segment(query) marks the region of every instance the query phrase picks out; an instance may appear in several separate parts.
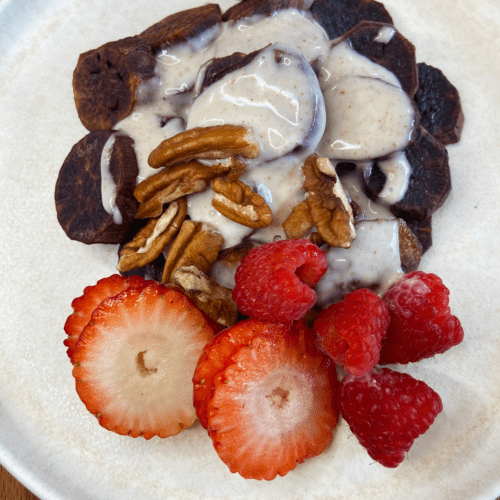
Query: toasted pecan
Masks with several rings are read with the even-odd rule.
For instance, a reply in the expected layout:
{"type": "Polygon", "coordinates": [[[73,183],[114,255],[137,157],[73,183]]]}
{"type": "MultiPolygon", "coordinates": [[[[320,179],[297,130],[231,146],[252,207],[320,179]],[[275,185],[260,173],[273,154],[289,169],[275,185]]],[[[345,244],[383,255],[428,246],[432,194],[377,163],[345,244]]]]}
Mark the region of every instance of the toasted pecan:
{"type": "Polygon", "coordinates": [[[306,236],[315,225],[307,200],[305,200],[294,207],[294,208],[286,220],[282,224],[288,239],[300,239],[306,236]]]}
{"type": "Polygon", "coordinates": [[[194,266],[179,267],[171,276],[171,283],[180,289],[189,299],[193,301],[198,308],[219,324],[228,327],[233,325],[237,322],[238,316],[238,310],[236,304],[232,298],[232,290],[221,286],[215,281],[210,278],[204,273],[194,266]]]}
{"type": "Polygon", "coordinates": [[[211,180],[216,176],[225,174],[230,171],[230,167],[219,164],[208,166],[196,161],[195,161],[166,168],[155,174],[147,178],[138,185],[134,191],[135,198],[141,203],[136,216],[137,219],[155,217],[162,213],[163,205],[184,196],[201,191],[206,188],[211,180]]]}
{"type": "Polygon", "coordinates": [[[249,186],[238,180],[230,182],[216,177],[211,184],[212,188],[215,193],[212,203],[213,207],[226,217],[247,227],[254,228],[261,228],[269,226],[273,219],[271,210],[262,196],[252,190],[249,186]]]}
{"type": "Polygon", "coordinates": [[[259,155],[260,147],[245,127],[227,124],[205,127],[198,127],[186,130],[161,142],[159,146],[153,150],[149,156],[148,161],[151,167],[156,168],[173,165],[197,159],[222,159],[237,155],[247,158],[254,158],[259,155]]]}
{"type": "Polygon", "coordinates": [[[208,225],[198,222],[190,220],[185,220],[176,238],[172,244],[167,255],[162,280],[163,284],[170,283],[172,272],[181,267],[193,265],[206,274],[215,261],[224,242],[224,239],[221,234],[211,229],[208,225]]]}
{"type": "Polygon", "coordinates": [[[171,203],[162,215],[151,219],[137,234],[132,241],[124,245],[120,252],[117,270],[123,273],[136,268],[142,267],[153,261],[160,255],[163,250],[171,241],[179,230],[185,218],[187,211],[187,202],[185,198],[181,198],[171,203]]]}
{"type": "Polygon", "coordinates": [[[308,195],[307,200],[312,218],[319,234],[323,240],[331,246],[349,248],[355,237],[352,209],[333,167],[327,158],[321,158],[314,154],[306,159],[303,168],[305,178],[304,187],[308,195]]]}

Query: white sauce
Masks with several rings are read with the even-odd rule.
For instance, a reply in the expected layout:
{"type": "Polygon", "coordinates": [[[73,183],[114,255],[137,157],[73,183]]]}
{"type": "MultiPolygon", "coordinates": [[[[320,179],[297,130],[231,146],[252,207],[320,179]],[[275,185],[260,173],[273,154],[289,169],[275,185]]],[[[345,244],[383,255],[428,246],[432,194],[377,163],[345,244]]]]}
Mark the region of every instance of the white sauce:
{"type": "Polygon", "coordinates": [[[338,160],[359,161],[382,157],[406,147],[411,137],[415,122],[414,109],[409,96],[397,87],[378,79],[355,76],[338,79],[332,88],[324,93],[327,116],[326,130],[319,147],[319,155],[338,160]]]}
{"type": "MultiPolygon", "coordinates": [[[[253,230],[223,217],[212,205],[213,193],[210,189],[188,196],[188,215],[194,220],[209,224],[225,238],[224,248],[234,246],[247,237],[266,242],[285,237],[281,224],[296,205],[305,199],[301,166],[306,157],[316,150],[335,164],[341,161],[354,162],[358,167],[355,172],[342,177],[342,185],[350,197],[361,206],[363,219],[394,218],[387,207],[404,196],[411,170],[401,150],[407,145],[414,126],[413,106],[393,73],[356,52],[348,42],[329,41],[324,31],[309,14],[290,9],[280,11],[269,17],[257,16],[213,27],[194,40],[168,49],[157,56],[157,77],[140,87],[134,113],[114,127],[133,138],[140,168],[138,182],[156,172],[147,165],[148,154],[163,140],[189,128],[225,123],[246,125],[260,143],[263,152],[258,158],[250,160],[241,180],[263,196],[273,212],[273,221],[268,228],[253,230]],[[213,58],[227,56],[237,51],[248,53],[267,47],[246,67],[228,74],[198,95],[196,86],[202,81],[205,64],[213,58]],[[388,179],[380,195],[380,205],[369,200],[363,189],[362,172],[376,159],[388,179]],[[284,52],[283,63],[277,63],[273,55],[276,47],[284,52]],[[170,120],[163,128],[159,125],[167,117],[179,117],[170,120]]],[[[331,249],[327,251],[330,269],[317,288],[321,305],[339,299],[353,283],[388,283],[401,273],[397,221],[366,221],[355,225],[358,235],[350,249],[331,249]]],[[[234,287],[234,270],[217,263],[211,268],[211,275],[224,286],[234,287]]],[[[380,30],[375,41],[387,45],[395,34],[395,29],[388,26],[380,30]]],[[[109,200],[108,209],[115,210],[109,200]]],[[[113,198],[103,194],[103,200],[113,198]]]]}
{"type": "Polygon", "coordinates": [[[331,248],[326,251],[329,268],[326,273],[321,279],[315,289],[317,296],[317,302],[322,308],[342,299],[345,294],[357,288],[379,285],[376,291],[380,295],[397,279],[403,275],[401,264],[399,246],[399,224],[398,219],[393,220],[374,220],[364,221],[356,224],[357,237],[352,244],[351,249],[331,248]]]}
{"type": "Polygon", "coordinates": [[[123,221],[121,213],[116,203],[117,189],[110,170],[110,165],[113,148],[115,141],[115,134],[111,134],[104,146],[101,155],[100,169],[101,173],[101,197],[104,210],[109,214],[112,214],[114,223],[120,225],[123,221]]]}
{"type": "Polygon", "coordinates": [[[300,54],[290,47],[280,44],[275,44],[263,50],[248,64],[242,68],[229,73],[203,91],[194,101],[189,112],[187,128],[228,124],[242,125],[253,131],[253,135],[261,147],[258,163],[269,161],[285,155],[298,146],[305,146],[314,149],[323,134],[325,123],[325,111],[323,99],[316,76],[311,67],[300,54]],[[282,52],[282,56],[277,62],[276,57],[277,50],[282,52]]]}

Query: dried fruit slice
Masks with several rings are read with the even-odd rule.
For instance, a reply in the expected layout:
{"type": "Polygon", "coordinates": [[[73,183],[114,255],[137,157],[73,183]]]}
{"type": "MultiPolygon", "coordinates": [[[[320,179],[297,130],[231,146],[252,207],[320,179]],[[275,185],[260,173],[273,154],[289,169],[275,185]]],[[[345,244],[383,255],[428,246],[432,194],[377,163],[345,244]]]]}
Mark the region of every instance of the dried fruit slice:
{"type": "MultiPolygon", "coordinates": [[[[408,187],[402,199],[389,207],[392,213],[398,217],[408,221],[428,219],[445,201],[451,190],[451,177],[446,148],[428,132],[422,127],[418,127],[417,136],[414,142],[405,148],[404,152],[411,169],[408,187]]],[[[373,168],[365,170],[364,178],[368,195],[375,200],[385,182],[386,178],[375,161],[373,168]]]]}
{"type": "Polygon", "coordinates": [[[107,299],[94,311],[91,322],[84,330],[77,344],[74,356],[75,364],[73,371],[77,391],[82,401],[103,427],[119,434],[149,439],[154,436],[167,437],[178,433],[193,423],[196,417],[192,401],[192,377],[198,359],[205,345],[213,337],[213,332],[201,312],[185,297],[179,292],[153,282],[142,288],[129,288],[113,298],[107,299]]]}
{"type": "Polygon", "coordinates": [[[459,141],[464,121],[464,116],[462,111],[460,99],[458,91],[448,80],[441,70],[424,63],[417,64],[418,72],[419,87],[414,97],[417,108],[420,114],[420,124],[437,139],[444,145],[452,144],[459,141]]]}
{"type": "Polygon", "coordinates": [[[283,476],[306,459],[322,454],[331,440],[333,427],[338,423],[335,396],[337,381],[335,365],[314,346],[314,334],[304,327],[300,332],[292,332],[273,336],[267,335],[255,337],[249,345],[240,347],[226,368],[214,378],[215,392],[208,405],[208,429],[215,449],[220,457],[233,473],[237,472],[244,478],[272,480],[278,475],[283,476]]]}
{"type": "Polygon", "coordinates": [[[332,40],[339,37],[351,29],[363,20],[392,24],[392,19],[382,3],[372,0],[315,0],[310,10],[316,20],[325,30],[330,40],[332,40]]]}
{"type": "Polygon", "coordinates": [[[79,118],[84,126],[89,130],[105,130],[110,129],[118,122],[130,114],[136,101],[136,91],[139,84],[153,77],[156,64],[154,56],[150,46],[137,37],[129,37],[124,39],[108,43],[100,47],[81,54],[73,75],[73,86],[75,102],[79,118]]]}
{"type": "Polygon", "coordinates": [[[199,35],[222,21],[221,16],[220,7],[215,4],[208,4],[202,6],[175,13],[154,24],[139,35],[139,38],[152,47],[154,54],[160,51],[177,44],[182,43],[199,35]]]}
{"type": "Polygon", "coordinates": [[[271,16],[277,11],[288,8],[302,10],[307,3],[307,0],[244,0],[229,8],[223,15],[223,21],[235,21],[244,18],[256,15],[271,16]]]}
{"type": "Polygon", "coordinates": [[[102,189],[101,158],[104,146],[112,135],[113,131],[93,131],[75,144],[61,167],[55,189],[55,201],[58,221],[69,238],[86,244],[103,243],[115,244],[121,242],[125,236],[139,206],[133,195],[138,173],[138,166],[132,139],[123,134],[116,135],[109,160],[109,172],[116,189],[115,205],[119,211],[111,214],[104,208],[102,189]]]}

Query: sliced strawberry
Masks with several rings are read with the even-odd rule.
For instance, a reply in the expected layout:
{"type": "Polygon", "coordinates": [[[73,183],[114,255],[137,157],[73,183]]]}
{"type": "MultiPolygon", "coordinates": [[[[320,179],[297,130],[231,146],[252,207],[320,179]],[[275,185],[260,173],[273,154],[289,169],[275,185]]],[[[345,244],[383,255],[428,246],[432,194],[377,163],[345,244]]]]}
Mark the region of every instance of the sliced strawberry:
{"type": "Polygon", "coordinates": [[[310,330],[302,327],[298,333],[290,332],[274,335],[261,335],[254,338],[249,346],[241,346],[232,357],[226,368],[215,377],[213,398],[208,402],[208,429],[216,451],[232,472],[237,472],[244,478],[271,480],[278,475],[284,476],[299,463],[323,452],[332,438],[332,428],[336,426],[338,415],[335,400],[337,380],[335,364],[314,346],[314,336],[310,330]]]}
{"type": "Polygon", "coordinates": [[[194,389],[193,396],[194,404],[198,418],[203,427],[207,428],[208,423],[207,410],[207,403],[213,397],[214,387],[213,381],[215,376],[224,369],[229,358],[234,355],[241,346],[250,344],[252,339],[260,335],[272,334],[277,335],[286,333],[289,329],[288,327],[280,324],[265,323],[254,319],[249,319],[240,322],[216,335],[206,346],[198,362],[193,378],[194,389]]]}
{"type": "Polygon", "coordinates": [[[64,342],[64,346],[68,347],[67,352],[69,358],[73,362],[74,349],[82,331],[90,320],[93,312],[101,302],[107,298],[115,296],[122,291],[130,287],[136,287],[143,286],[147,282],[140,276],[123,277],[117,274],[112,275],[112,276],[99,280],[96,285],[86,287],[82,296],[74,299],[71,305],[73,309],[73,313],[67,318],[64,329],[68,337],[64,342]]]}
{"type": "Polygon", "coordinates": [[[181,293],[152,281],[142,288],[129,288],[116,296],[101,303],[92,315],[91,322],[85,327],[75,348],[73,375],[76,381],[77,392],[89,411],[98,417],[99,423],[107,429],[123,435],[140,436],[149,439],[154,436],[166,437],[176,434],[193,423],[196,418],[192,400],[192,378],[197,361],[205,345],[213,337],[213,332],[201,312],[181,293]]]}

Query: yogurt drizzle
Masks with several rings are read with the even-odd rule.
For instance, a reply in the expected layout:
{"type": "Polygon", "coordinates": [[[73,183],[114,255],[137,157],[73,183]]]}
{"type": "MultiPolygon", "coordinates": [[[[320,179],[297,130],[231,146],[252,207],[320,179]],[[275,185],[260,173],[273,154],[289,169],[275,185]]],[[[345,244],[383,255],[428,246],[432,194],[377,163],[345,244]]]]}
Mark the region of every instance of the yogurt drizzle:
{"type": "MultiPolygon", "coordinates": [[[[264,197],[272,210],[275,221],[267,228],[254,231],[224,217],[211,206],[213,194],[210,190],[190,196],[188,200],[188,214],[192,219],[211,224],[223,235],[226,247],[234,246],[247,237],[266,242],[285,236],[281,225],[295,205],[305,198],[301,167],[306,157],[315,151],[335,163],[346,161],[356,164],[358,169],[346,179],[347,194],[354,199],[364,197],[360,172],[371,168],[375,159],[388,179],[379,197],[381,205],[365,200],[361,204],[365,220],[376,217],[393,218],[385,206],[397,202],[404,196],[411,171],[403,151],[410,140],[414,125],[414,109],[393,73],[356,52],[347,41],[328,40],[324,31],[308,13],[288,8],[268,17],[258,16],[215,26],[197,38],[164,51],[157,56],[157,76],[140,89],[138,102],[132,115],[116,125],[116,129],[132,137],[139,161],[139,181],[156,172],[147,165],[147,156],[161,141],[185,129],[222,123],[242,124],[248,127],[261,144],[261,156],[250,162],[241,179],[264,197]],[[248,53],[264,48],[250,64],[226,75],[197,95],[197,77],[199,69],[214,57],[223,57],[238,51],[248,53]],[[280,65],[273,58],[277,50],[283,52],[284,59],[280,65]]],[[[391,27],[383,27],[375,40],[380,43],[388,44],[396,31],[391,27]]],[[[387,248],[387,230],[371,224],[370,234],[378,231],[377,244],[387,248]]],[[[357,252],[350,249],[351,258],[356,259],[357,252]]]]}

